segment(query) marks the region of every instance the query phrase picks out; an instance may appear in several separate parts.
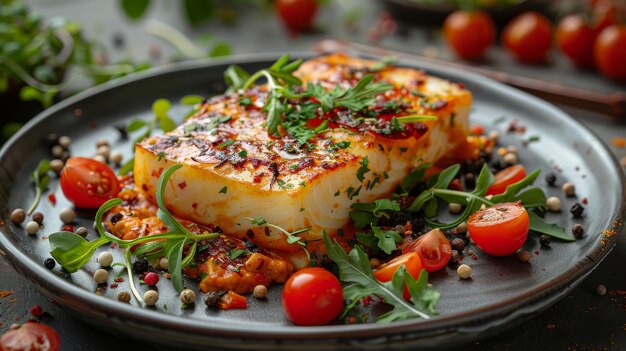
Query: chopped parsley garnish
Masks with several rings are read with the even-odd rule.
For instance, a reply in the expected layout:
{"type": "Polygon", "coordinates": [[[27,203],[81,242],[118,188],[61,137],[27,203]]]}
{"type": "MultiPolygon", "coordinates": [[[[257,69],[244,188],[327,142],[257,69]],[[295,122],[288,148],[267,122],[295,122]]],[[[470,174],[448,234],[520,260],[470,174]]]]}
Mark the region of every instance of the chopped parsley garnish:
{"type": "Polygon", "coordinates": [[[334,144],[341,149],[346,149],[350,146],[351,142],[347,141],[342,141],[334,144]]]}
{"type": "Polygon", "coordinates": [[[247,156],[247,152],[246,150],[242,150],[238,152],[238,154],[241,158],[245,158],[247,156]]]}
{"type": "Polygon", "coordinates": [[[248,106],[252,104],[252,101],[250,97],[249,96],[245,96],[238,99],[238,101],[239,105],[244,106],[248,106]]]}
{"type": "Polygon", "coordinates": [[[236,249],[228,250],[227,255],[231,260],[233,260],[249,252],[243,249],[238,249],[238,248],[236,249]]]}
{"type": "Polygon", "coordinates": [[[287,189],[285,190],[291,189],[295,186],[294,185],[290,183],[285,183],[283,180],[277,179],[276,184],[282,189],[287,189]]]}
{"type": "Polygon", "coordinates": [[[369,172],[370,170],[368,166],[369,164],[369,160],[367,156],[365,156],[360,163],[360,165],[361,165],[357,171],[356,175],[358,180],[361,182],[365,181],[364,180],[365,174],[369,172]]]}
{"type": "Polygon", "coordinates": [[[226,194],[228,190],[227,186],[225,186],[218,192],[221,193],[226,194]]]}
{"type": "Polygon", "coordinates": [[[160,161],[166,156],[165,152],[163,151],[162,151],[158,153],[157,156],[157,160],[160,161]]]}

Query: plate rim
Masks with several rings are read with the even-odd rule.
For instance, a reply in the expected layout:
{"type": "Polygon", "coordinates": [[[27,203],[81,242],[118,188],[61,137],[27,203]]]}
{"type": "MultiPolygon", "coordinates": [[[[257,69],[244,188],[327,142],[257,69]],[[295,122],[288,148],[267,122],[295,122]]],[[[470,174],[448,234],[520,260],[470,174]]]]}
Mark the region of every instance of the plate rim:
{"type": "MultiPolygon", "coordinates": [[[[496,303],[428,320],[410,320],[381,325],[372,323],[336,326],[336,325],[312,327],[263,325],[246,326],[246,338],[307,339],[362,337],[365,331],[370,338],[384,335],[412,333],[454,329],[464,325],[480,327],[480,321],[487,319],[495,323],[481,328],[488,328],[506,323],[513,318],[521,306],[537,304],[538,300],[553,296],[569,284],[568,292],[589,274],[610,252],[621,234],[622,224],[621,219],[626,211],[626,180],[616,158],[596,133],[557,107],[536,97],[477,74],[456,69],[445,68],[446,74],[456,76],[458,80],[469,81],[478,85],[497,86],[500,93],[508,96],[513,95],[542,109],[553,118],[558,118],[590,135],[605,159],[611,162],[617,174],[621,203],[611,217],[608,230],[614,230],[616,234],[608,237],[604,245],[600,245],[602,233],[590,249],[589,254],[580,258],[568,270],[522,294],[496,303]]],[[[0,250],[4,251],[9,263],[20,272],[26,272],[26,278],[39,288],[46,290],[45,284],[51,284],[71,297],[91,306],[98,311],[140,322],[150,322],[151,326],[168,327],[184,333],[216,333],[221,336],[237,337],[242,335],[242,323],[223,321],[216,325],[197,323],[198,319],[190,319],[120,303],[107,297],[96,295],[50,272],[11,242],[3,229],[0,238],[0,250]]],[[[17,132],[0,150],[0,160],[4,159],[13,145],[33,128],[50,116],[83,100],[121,86],[167,74],[196,69],[209,69],[228,64],[251,64],[258,62],[274,60],[285,52],[237,55],[219,59],[190,61],[161,66],[89,88],[56,104],[40,113],[17,132]]],[[[411,59],[403,58],[398,62],[407,66],[433,71],[437,74],[444,70],[433,64],[418,62],[411,63],[411,59]]],[[[309,58],[323,54],[308,52],[291,52],[293,58],[309,58]]],[[[374,55],[355,52],[362,57],[378,57],[374,55]]]]}

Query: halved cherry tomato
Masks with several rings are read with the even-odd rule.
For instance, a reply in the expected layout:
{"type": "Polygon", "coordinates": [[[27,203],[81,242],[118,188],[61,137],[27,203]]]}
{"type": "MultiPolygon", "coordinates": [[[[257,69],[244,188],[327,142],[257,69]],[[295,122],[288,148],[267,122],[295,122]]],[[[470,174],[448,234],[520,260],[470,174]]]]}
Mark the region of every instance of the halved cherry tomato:
{"type": "Polygon", "coordinates": [[[458,57],[468,60],[473,60],[482,58],[486,52],[492,45],[495,40],[496,32],[496,27],[491,17],[485,11],[456,11],[449,15],[444,22],[443,29],[446,40],[458,57]]]}
{"type": "Polygon", "coordinates": [[[504,193],[506,189],[509,185],[513,184],[525,178],[526,176],[526,172],[523,166],[519,165],[514,165],[506,168],[496,173],[494,182],[486,192],[487,195],[494,195],[504,193]]]}
{"type": "Polygon", "coordinates": [[[597,38],[594,48],[594,55],[596,64],[600,72],[605,76],[612,79],[622,80],[626,80],[626,24],[620,25],[612,25],[604,29],[597,38]]]}
{"type": "Polygon", "coordinates": [[[119,182],[113,171],[106,165],[93,159],[78,157],[73,157],[68,159],[62,172],[60,183],[64,194],[75,206],[83,208],[98,208],[104,203],[118,194],[119,188],[119,182]]]}
{"type": "Polygon", "coordinates": [[[298,325],[323,325],[335,319],[339,314],[343,308],[343,291],[339,280],[330,272],[322,268],[316,267],[302,269],[293,274],[286,282],[283,291],[282,301],[284,310],[289,320],[298,325]]]}
{"type": "Polygon", "coordinates": [[[419,237],[414,241],[402,248],[402,252],[405,253],[414,252],[418,254],[423,268],[430,272],[436,271],[444,267],[449,261],[452,255],[452,251],[450,243],[440,229],[434,229],[419,237]]]}
{"type": "MultiPolygon", "coordinates": [[[[420,258],[418,254],[414,252],[408,252],[389,261],[373,272],[375,277],[375,278],[382,282],[387,282],[392,280],[393,276],[400,267],[404,265],[406,270],[414,279],[418,279],[422,270],[422,266],[420,258]]],[[[404,287],[403,298],[408,301],[411,297],[406,284],[404,287]]]]}
{"type": "Polygon", "coordinates": [[[593,50],[594,44],[598,34],[581,14],[573,14],[563,18],[559,23],[556,30],[555,39],[558,47],[572,62],[579,66],[590,67],[594,64],[593,50]]]}
{"type": "Polygon", "coordinates": [[[47,326],[39,323],[29,322],[16,329],[10,330],[8,331],[0,337],[0,351],[32,351],[36,350],[41,351],[58,351],[60,347],[60,340],[58,335],[54,330],[47,326]]]}
{"type": "Polygon", "coordinates": [[[478,247],[487,253],[496,256],[505,256],[515,253],[524,243],[528,235],[529,227],[529,217],[525,208],[520,203],[501,203],[483,210],[478,211],[471,215],[468,220],[468,232],[478,247]]]}
{"type": "Polygon", "coordinates": [[[549,20],[544,16],[536,12],[525,12],[518,16],[508,23],[503,32],[502,36],[502,40],[505,46],[519,61],[524,62],[535,63],[544,61],[552,43],[551,36],[552,26],[549,20]]]}
{"type": "Polygon", "coordinates": [[[247,301],[246,297],[242,296],[231,290],[219,300],[218,308],[225,310],[232,309],[247,309],[247,301]]]}
{"type": "Polygon", "coordinates": [[[303,31],[310,30],[312,26],[314,18],[318,9],[318,5],[316,0],[276,0],[276,8],[278,13],[286,27],[290,30],[298,32],[303,31]]]}

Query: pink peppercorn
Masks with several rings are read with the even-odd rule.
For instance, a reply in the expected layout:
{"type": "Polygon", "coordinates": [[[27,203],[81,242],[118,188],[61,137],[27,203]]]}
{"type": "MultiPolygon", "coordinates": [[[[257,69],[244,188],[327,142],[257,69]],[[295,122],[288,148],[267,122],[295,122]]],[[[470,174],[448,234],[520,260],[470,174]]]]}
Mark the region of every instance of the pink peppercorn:
{"type": "Polygon", "coordinates": [[[72,232],[74,232],[74,227],[71,225],[66,225],[63,227],[63,231],[72,232]]]}
{"type": "Polygon", "coordinates": [[[42,307],[39,305],[35,305],[31,307],[30,312],[34,317],[38,317],[42,315],[43,311],[42,307]]]}
{"type": "Polygon", "coordinates": [[[159,280],[159,276],[155,273],[153,272],[149,272],[151,273],[147,273],[144,278],[144,281],[147,285],[152,287],[157,285],[155,284],[157,284],[159,280]]]}

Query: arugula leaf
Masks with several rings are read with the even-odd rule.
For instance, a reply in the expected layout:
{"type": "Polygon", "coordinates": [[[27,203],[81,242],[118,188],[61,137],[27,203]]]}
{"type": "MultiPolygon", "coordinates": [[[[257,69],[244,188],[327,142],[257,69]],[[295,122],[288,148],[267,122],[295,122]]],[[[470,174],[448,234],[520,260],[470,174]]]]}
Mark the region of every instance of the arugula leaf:
{"type": "Polygon", "coordinates": [[[377,244],[380,249],[388,255],[397,249],[397,244],[402,242],[403,238],[399,233],[394,230],[383,230],[379,227],[373,225],[372,228],[374,235],[378,240],[377,244]]]}
{"type": "Polygon", "coordinates": [[[360,247],[356,246],[347,254],[339,244],[333,241],[324,232],[324,240],[328,257],[336,263],[339,269],[340,279],[345,285],[343,290],[345,299],[352,300],[353,304],[346,306],[343,315],[353,306],[355,301],[374,294],[381,297],[385,303],[391,306],[391,310],[378,318],[378,322],[385,323],[400,320],[419,318],[428,319],[435,314],[434,307],[439,297],[438,293],[431,287],[425,284],[427,273],[423,270],[417,281],[403,268],[397,270],[390,282],[382,283],[374,277],[367,255],[360,247]],[[405,301],[403,297],[405,282],[411,294],[411,302],[405,301]]]}
{"type": "Polygon", "coordinates": [[[515,183],[508,186],[507,187],[504,193],[493,196],[492,201],[493,203],[497,203],[510,202],[515,200],[515,195],[522,189],[534,183],[535,180],[542,170],[538,169],[528,175],[523,179],[515,183]]]}
{"type": "Polygon", "coordinates": [[[44,159],[39,162],[37,167],[33,173],[32,173],[31,177],[35,184],[35,189],[36,191],[35,198],[32,204],[29,208],[27,212],[28,216],[32,214],[39,204],[43,193],[46,189],[50,179],[47,174],[51,169],[50,165],[48,160],[44,159]]]}
{"type": "Polygon", "coordinates": [[[416,185],[424,180],[425,175],[428,168],[432,167],[432,163],[425,163],[418,166],[409,173],[402,181],[400,187],[400,191],[402,194],[406,194],[413,189],[416,185]]]}
{"type": "Polygon", "coordinates": [[[74,273],[84,266],[92,257],[96,249],[102,245],[111,241],[108,238],[102,237],[94,241],[88,242],[82,237],[75,233],[65,231],[52,234],[48,237],[51,249],[50,254],[58,263],[70,273],[74,273]]]}
{"type": "Polygon", "coordinates": [[[371,224],[376,225],[381,217],[389,218],[391,216],[385,211],[396,212],[400,211],[400,207],[397,201],[388,199],[379,199],[372,203],[354,203],[350,206],[353,210],[349,214],[356,228],[362,229],[371,224]]]}
{"type": "Polygon", "coordinates": [[[528,211],[530,222],[530,230],[541,234],[545,234],[552,237],[565,241],[570,242],[574,242],[576,239],[565,231],[565,229],[556,224],[547,223],[547,222],[533,211],[528,211]]]}

